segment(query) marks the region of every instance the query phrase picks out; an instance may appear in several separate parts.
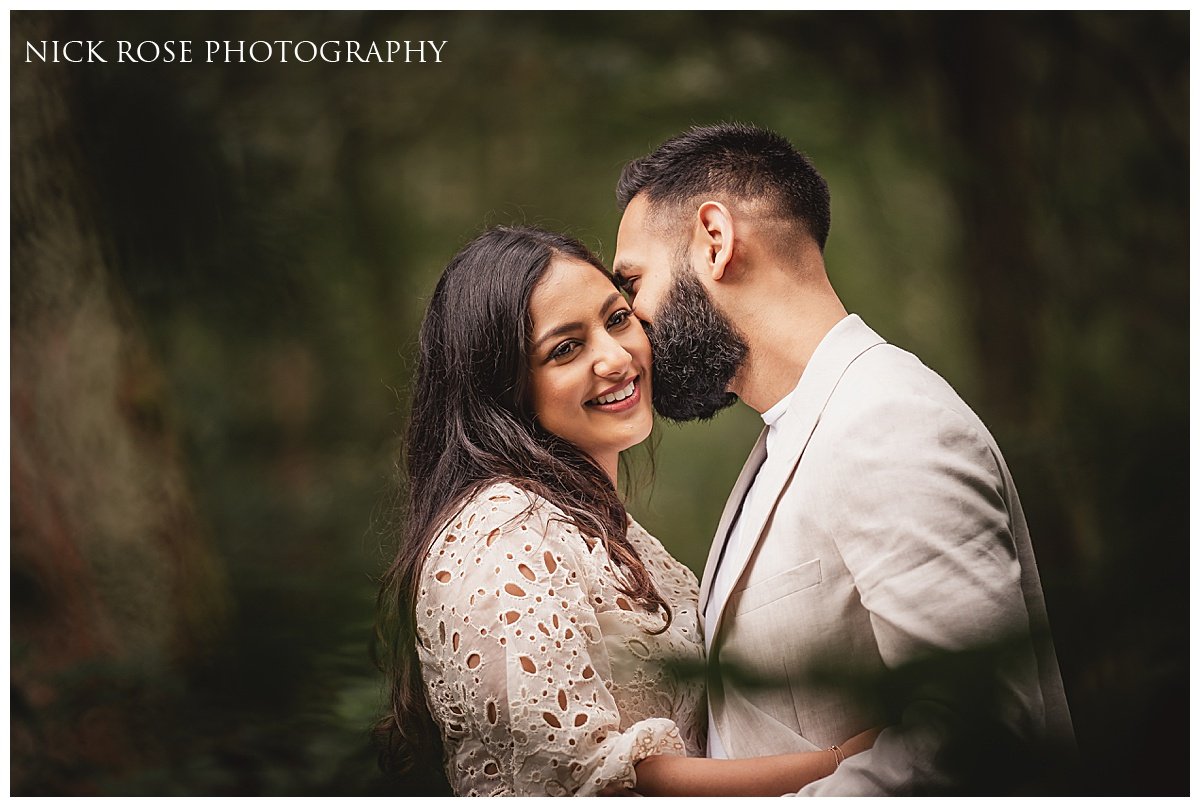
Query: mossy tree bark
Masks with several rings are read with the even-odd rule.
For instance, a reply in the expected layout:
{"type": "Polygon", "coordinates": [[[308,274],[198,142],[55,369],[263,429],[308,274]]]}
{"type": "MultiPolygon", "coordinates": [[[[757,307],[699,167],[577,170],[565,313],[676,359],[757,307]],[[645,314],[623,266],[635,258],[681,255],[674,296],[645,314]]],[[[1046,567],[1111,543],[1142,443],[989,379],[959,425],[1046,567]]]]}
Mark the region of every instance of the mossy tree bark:
{"type": "Polygon", "coordinates": [[[94,216],[97,192],[87,184],[72,118],[70,65],[23,63],[24,41],[58,38],[52,16],[13,14],[14,64],[10,114],[23,124],[12,131],[11,354],[12,793],[96,792],[104,786],[92,772],[112,773],[153,762],[163,751],[154,731],[153,705],[167,696],[163,686],[218,633],[226,607],[224,579],[194,507],[180,448],[173,435],[164,379],[133,312],[112,275],[111,261],[94,216]]]}

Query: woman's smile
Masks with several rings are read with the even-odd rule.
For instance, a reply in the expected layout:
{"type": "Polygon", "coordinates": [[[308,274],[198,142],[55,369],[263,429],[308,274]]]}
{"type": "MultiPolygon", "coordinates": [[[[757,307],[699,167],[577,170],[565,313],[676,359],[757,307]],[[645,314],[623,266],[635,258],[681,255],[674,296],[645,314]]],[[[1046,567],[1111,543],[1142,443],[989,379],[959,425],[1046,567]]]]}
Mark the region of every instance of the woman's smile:
{"type": "Polygon", "coordinates": [[[653,426],[650,347],[645,332],[609,276],[592,265],[577,259],[556,258],[529,298],[533,339],[529,355],[531,402],[538,424],[544,429],[574,444],[599,464],[615,482],[618,454],[647,438],[653,426]]]}
{"type": "Polygon", "coordinates": [[[641,399],[640,385],[638,382],[641,376],[635,376],[627,382],[613,387],[590,400],[586,401],[585,405],[600,411],[611,413],[625,412],[637,406],[641,399]]]}

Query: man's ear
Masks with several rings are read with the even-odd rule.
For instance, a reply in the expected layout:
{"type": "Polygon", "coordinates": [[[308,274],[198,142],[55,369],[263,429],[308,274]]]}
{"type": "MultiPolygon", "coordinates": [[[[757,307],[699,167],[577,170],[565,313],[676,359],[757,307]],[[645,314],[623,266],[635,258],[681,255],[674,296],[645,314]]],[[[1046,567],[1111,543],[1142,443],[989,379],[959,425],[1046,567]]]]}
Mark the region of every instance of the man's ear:
{"type": "Polygon", "coordinates": [[[709,272],[714,281],[721,280],[733,255],[734,245],[734,234],[733,219],[727,207],[719,201],[706,201],[697,208],[696,226],[693,245],[702,257],[705,270],[709,272]]]}

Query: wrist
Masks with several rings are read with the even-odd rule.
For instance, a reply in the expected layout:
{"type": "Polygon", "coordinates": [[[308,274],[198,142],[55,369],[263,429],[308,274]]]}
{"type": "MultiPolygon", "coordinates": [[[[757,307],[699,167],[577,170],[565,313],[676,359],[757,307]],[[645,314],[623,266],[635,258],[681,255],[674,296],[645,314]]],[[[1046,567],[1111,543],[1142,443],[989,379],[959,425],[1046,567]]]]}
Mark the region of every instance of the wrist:
{"type": "Polygon", "coordinates": [[[830,746],[828,750],[831,754],[833,766],[832,767],[831,773],[836,772],[836,771],[845,758],[845,753],[837,744],[830,746]]]}

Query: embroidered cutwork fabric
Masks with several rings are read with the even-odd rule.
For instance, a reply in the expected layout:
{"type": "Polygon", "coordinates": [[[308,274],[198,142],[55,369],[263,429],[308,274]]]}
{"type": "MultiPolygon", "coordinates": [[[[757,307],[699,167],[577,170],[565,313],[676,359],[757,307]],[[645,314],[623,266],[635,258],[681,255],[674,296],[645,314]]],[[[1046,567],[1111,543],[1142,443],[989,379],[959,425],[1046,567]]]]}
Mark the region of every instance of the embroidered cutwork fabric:
{"type": "Polygon", "coordinates": [[[631,520],[629,538],[674,614],[672,626],[660,636],[645,632],[662,627],[663,615],[646,611],[617,590],[617,577],[601,542],[583,536],[556,507],[512,485],[498,482],[474,497],[436,538],[426,559],[417,604],[417,634],[422,673],[432,714],[443,735],[448,779],[458,795],[589,795],[614,787],[635,786],[634,764],[653,754],[704,756],[704,684],[695,676],[678,676],[677,661],[698,669],[703,660],[703,643],[697,616],[698,587],[694,574],[670,555],[657,540],[631,520]]]}

